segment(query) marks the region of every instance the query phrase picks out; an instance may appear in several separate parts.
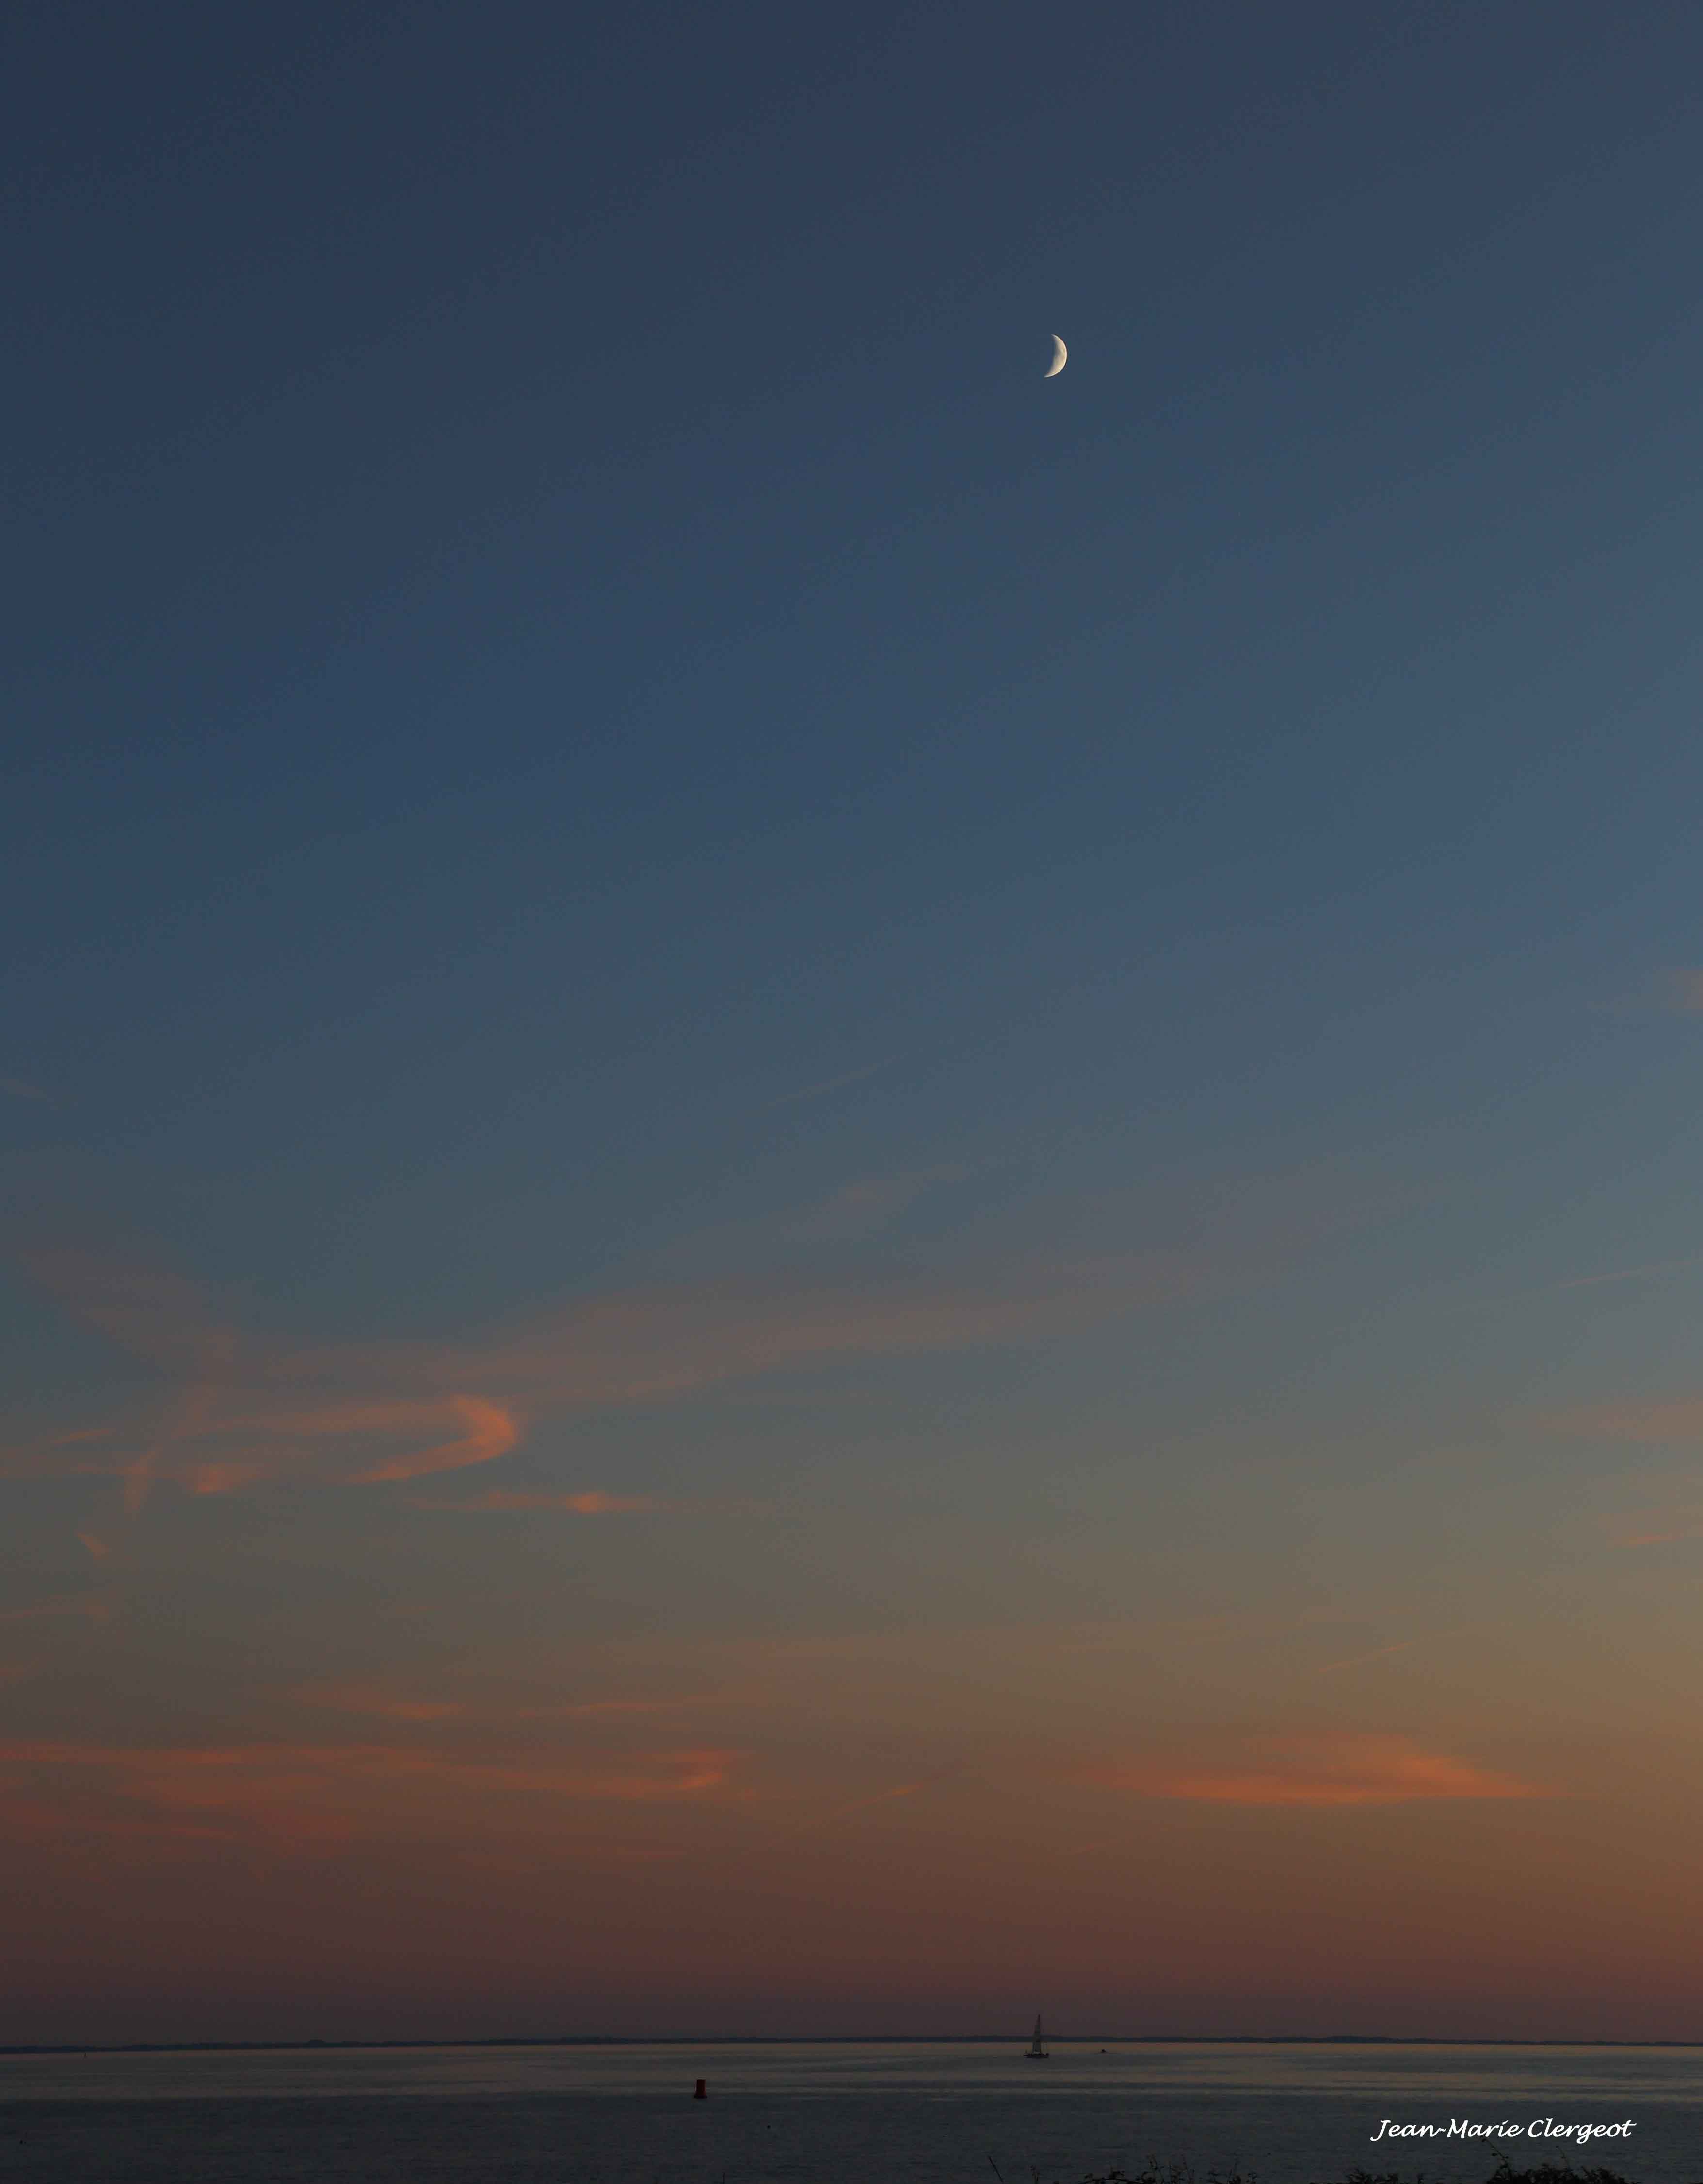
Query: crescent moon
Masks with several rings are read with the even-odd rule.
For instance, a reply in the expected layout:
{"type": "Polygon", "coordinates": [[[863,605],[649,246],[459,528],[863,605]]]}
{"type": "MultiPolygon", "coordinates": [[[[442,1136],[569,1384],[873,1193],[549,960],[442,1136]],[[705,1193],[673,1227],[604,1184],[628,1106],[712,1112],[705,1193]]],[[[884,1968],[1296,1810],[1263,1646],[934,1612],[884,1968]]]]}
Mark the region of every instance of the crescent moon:
{"type": "Polygon", "coordinates": [[[1053,337],[1054,354],[1053,361],[1044,376],[1048,378],[1056,376],[1065,368],[1068,354],[1066,343],[1055,334],[1053,337]]]}

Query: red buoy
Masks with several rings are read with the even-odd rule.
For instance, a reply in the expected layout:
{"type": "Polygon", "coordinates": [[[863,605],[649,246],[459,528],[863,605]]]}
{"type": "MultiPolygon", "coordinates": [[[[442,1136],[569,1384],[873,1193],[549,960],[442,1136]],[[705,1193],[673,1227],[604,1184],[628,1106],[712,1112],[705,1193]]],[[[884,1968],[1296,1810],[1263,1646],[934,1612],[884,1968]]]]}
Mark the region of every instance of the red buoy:
{"type": "Polygon", "coordinates": [[[699,2100],[707,2099],[706,2081],[700,2077],[695,2082],[694,2098],[699,2100]]]}

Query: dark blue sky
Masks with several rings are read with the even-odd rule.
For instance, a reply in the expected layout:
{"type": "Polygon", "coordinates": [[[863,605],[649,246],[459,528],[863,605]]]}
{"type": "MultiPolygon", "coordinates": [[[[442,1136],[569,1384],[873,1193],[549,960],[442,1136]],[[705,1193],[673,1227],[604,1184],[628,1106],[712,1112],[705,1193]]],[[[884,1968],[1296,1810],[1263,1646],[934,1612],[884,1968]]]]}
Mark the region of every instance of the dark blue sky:
{"type": "MultiPolygon", "coordinates": [[[[111,1394],[136,1587],[193,1468],[224,1392],[213,1506],[331,1462],[316,1424],[281,1455],[214,1328],[238,1327],[266,1385],[320,1373],[405,1436],[450,1389],[526,1414],[487,1476],[661,1497],[793,1494],[854,1620],[982,1582],[942,1543],[889,1567],[876,1506],[913,1490],[984,1511],[983,1570],[1027,1550],[1035,1479],[1145,1482],[1096,1529],[1148,1553],[1196,1467],[1287,1464],[1366,1482],[1430,1445],[1497,1445],[1516,1412],[1675,1396],[1694,1323],[1700,1053],[1698,570],[1703,560],[1703,15],[1681,5],[559,6],[23,5],[0,31],[8,437],[0,1194],[15,1253],[4,1344],[36,1568],[103,1485],[39,1454],[111,1394]],[[771,1300],[712,1373],[669,1314],[629,1381],[545,1373],[490,1334],[648,1289],[771,1300]],[[1165,1324],[1056,1304],[1132,1256],[1188,1270],[1165,1324]],[[744,1370],[788,1379],[785,1423],[729,1424],[702,1388],[744,1370]],[[90,1266],[153,1268],[142,1324],[90,1266]],[[779,1299],[809,1293],[841,1333],[777,1333],[779,1299]],[[1533,1293],[1554,1308],[1486,1323],[1473,1301],[1533,1293]]],[[[643,1615],[810,1621],[821,1602],[768,1540],[726,1581],[633,1564],[643,1615]]],[[[303,1488],[286,1558],[460,1567],[303,1488]]],[[[1542,1433],[1509,1462],[1531,1484],[1586,1459],[1542,1433]]],[[[1118,1585],[1060,1550],[1042,1602],[1118,1585]]],[[[1440,1542],[1404,1574],[1415,1595],[1466,1580],[1440,1542]]],[[[1323,1584],[1294,1540],[1259,1584],[1323,1584]]]]}

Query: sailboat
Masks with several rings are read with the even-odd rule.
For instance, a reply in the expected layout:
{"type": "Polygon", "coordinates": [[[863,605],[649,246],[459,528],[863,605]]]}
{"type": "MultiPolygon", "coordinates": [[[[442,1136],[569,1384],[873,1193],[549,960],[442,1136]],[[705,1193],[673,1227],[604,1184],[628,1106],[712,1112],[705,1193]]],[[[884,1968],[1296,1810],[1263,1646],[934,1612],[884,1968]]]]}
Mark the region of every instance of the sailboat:
{"type": "Polygon", "coordinates": [[[1041,2016],[1038,2014],[1035,2022],[1033,2036],[1029,2048],[1025,2052],[1025,2059],[1049,2059],[1049,2053],[1044,2043],[1041,2016]]]}

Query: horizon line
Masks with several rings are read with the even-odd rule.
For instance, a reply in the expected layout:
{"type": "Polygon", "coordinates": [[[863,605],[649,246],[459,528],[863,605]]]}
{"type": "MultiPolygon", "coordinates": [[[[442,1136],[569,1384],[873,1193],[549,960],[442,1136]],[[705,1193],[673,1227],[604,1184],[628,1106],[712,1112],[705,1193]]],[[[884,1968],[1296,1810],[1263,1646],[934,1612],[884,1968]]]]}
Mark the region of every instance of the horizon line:
{"type": "MultiPolygon", "coordinates": [[[[819,2035],[765,2034],[566,2035],[221,2040],[106,2042],[0,2043],[0,2055],[111,2054],[278,2052],[365,2049],[446,2049],[477,2048],[859,2044],[1021,2044],[1027,2035],[1015,2031],[943,2034],[876,2033],[819,2035]]],[[[1466,2036],[1443,2035],[1318,2033],[1054,2033],[1045,2035],[1049,2044],[1084,2046],[1110,2042],[1121,2045],[1380,2045],[1480,2047],[1700,2048],[1703,2040],[1618,2037],[1466,2036]]]]}

